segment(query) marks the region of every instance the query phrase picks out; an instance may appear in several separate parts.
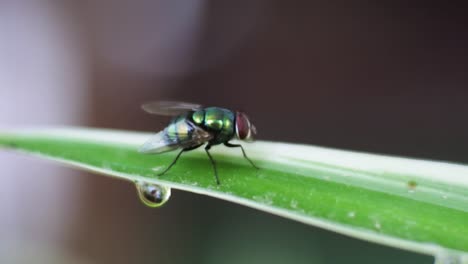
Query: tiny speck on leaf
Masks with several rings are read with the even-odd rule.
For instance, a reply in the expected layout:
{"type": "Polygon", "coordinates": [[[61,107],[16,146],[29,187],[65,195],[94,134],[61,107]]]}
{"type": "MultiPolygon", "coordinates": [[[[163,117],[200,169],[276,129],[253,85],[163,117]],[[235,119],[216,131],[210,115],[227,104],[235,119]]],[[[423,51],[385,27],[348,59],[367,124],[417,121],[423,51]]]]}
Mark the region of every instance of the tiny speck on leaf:
{"type": "Polygon", "coordinates": [[[417,182],[416,182],[412,180],[407,182],[407,186],[409,190],[413,190],[413,191],[415,190],[417,186],[417,182]]]}

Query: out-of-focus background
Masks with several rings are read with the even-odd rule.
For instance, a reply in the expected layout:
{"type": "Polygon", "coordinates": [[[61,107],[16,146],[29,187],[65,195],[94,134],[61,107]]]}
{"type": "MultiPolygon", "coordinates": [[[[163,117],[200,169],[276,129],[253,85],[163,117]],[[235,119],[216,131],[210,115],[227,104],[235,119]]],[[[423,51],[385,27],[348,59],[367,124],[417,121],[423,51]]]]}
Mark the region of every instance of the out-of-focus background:
{"type": "MultiPolygon", "coordinates": [[[[467,136],[468,92],[468,20],[465,9],[447,5],[424,7],[408,6],[408,2],[382,1],[357,7],[320,0],[310,1],[253,0],[249,1],[145,1],[111,0],[92,1],[0,0],[0,127],[60,125],[91,126],[135,130],[158,131],[168,121],[144,114],[138,107],[143,101],[165,99],[189,101],[243,110],[249,114],[259,129],[259,139],[306,143],[337,148],[467,163],[468,157],[467,136]]],[[[161,209],[150,209],[139,203],[132,184],[81,172],[20,155],[1,152],[0,157],[0,263],[361,263],[432,263],[432,258],[371,244],[225,202],[193,194],[174,191],[170,202],[161,209]]]]}

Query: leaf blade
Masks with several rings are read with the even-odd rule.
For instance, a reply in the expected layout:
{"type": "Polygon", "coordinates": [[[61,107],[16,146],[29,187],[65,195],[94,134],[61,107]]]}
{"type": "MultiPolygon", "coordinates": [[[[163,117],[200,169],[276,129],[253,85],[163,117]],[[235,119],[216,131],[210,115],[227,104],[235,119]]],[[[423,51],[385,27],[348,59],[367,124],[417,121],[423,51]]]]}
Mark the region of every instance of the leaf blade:
{"type": "Polygon", "coordinates": [[[221,186],[216,186],[209,162],[202,151],[187,153],[175,167],[164,177],[157,178],[153,168],[157,166],[163,168],[174,158],[174,153],[155,155],[141,155],[135,150],[151,135],[144,133],[69,128],[60,130],[40,130],[0,134],[0,145],[35,154],[96,172],[129,180],[141,180],[227,200],[340,233],[366,240],[431,255],[447,250],[462,254],[468,252],[468,204],[468,166],[439,162],[425,161],[352,152],[300,145],[268,142],[261,142],[245,147],[249,155],[262,169],[258,172],[251,168],[239,152],[221,147],[214,149],[213,154],[218,163],[221,186]]]}

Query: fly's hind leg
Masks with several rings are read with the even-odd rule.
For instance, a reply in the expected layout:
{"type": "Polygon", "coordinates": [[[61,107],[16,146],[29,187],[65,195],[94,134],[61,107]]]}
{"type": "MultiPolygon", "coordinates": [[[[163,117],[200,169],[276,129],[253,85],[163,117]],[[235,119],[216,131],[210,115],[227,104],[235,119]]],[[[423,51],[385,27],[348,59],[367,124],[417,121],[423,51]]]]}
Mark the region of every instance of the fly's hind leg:
{"type": "Polygon", "coordinates": [[[259,170],[259,166],[258,168],[252,161],[252,160],[249,159],[245,152],[244,147],[243,149],[242,145],[238,144],[232,144],[228,142],[224,143],[225,146],[229,147],[233,148],[231,147],[240,147],[242,151],[244,157],[255,169],[259,170]]]}
{"type": "Polygon", "coordinates": [[[180,157],[183,152],[186,152],[197,148],[201,146],[202,144],[191,147],[185,148],[180,151],[176,157],[166,169],[162,172],[158,174],[158,176],[162,176],[163,175],[171,169],[176,163],[180,157]]]}

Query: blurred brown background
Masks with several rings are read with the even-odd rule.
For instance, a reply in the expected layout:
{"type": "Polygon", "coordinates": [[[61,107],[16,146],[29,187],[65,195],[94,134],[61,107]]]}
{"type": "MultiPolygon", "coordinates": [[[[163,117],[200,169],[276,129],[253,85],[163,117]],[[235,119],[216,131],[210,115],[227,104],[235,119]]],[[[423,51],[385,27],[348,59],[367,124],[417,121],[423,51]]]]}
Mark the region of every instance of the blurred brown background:
{"type": "MultiPolygon", "coordinates": [[[[122,129],[156,131],[163,127],[165,121],[143,113],[138,106],[144,101],[163,99],[182,100],[243,110],[249,114],[259,129],[259,139],[304,143],[346,149],[466,163],[468,158],[466,117],[468,113],[467,96],[468,43],[466,10],[455,6],[410,7],[407,3],[386,1],[358,7],[324,1],[151,1],[43,1],[32,4],[26,1],[0,1],[0,34],[9,44],[0,44],[0,54],[8,57],[0,63],[1,123],[9,126],[39,124],[81,125],[122,129]],[[37,108],[46,110],[38,117],[33,114],[37,108]]],[[[0,204],[5,226],[13,223],[16,229],[4,228],[5,235],[0,238],[0,254],[13,263],[20,263],[26,259],[75,263],[275,263],[340,263],[431,263],[431,258],[363,242],[224,202],[192,194],[174,191],[170,202],[161,209],[148,209],[140,203],[132,186],[128,183],[66,169],[28,178],[31,171],[18,171],[19,163],[49,169],[52,165],[10,154],[2,154],[3,163],[9,163],[9,191],[0,204]],[[11,201],[27,185],[27,197],[11,201]],[[37,213],[38,205],[48,208],[50,213],[37,213]],[[31,197],[37,197],[34,203],[27,203],[31,197]],[[25,243],[31,249],[24,253],[25,243]]]]}

